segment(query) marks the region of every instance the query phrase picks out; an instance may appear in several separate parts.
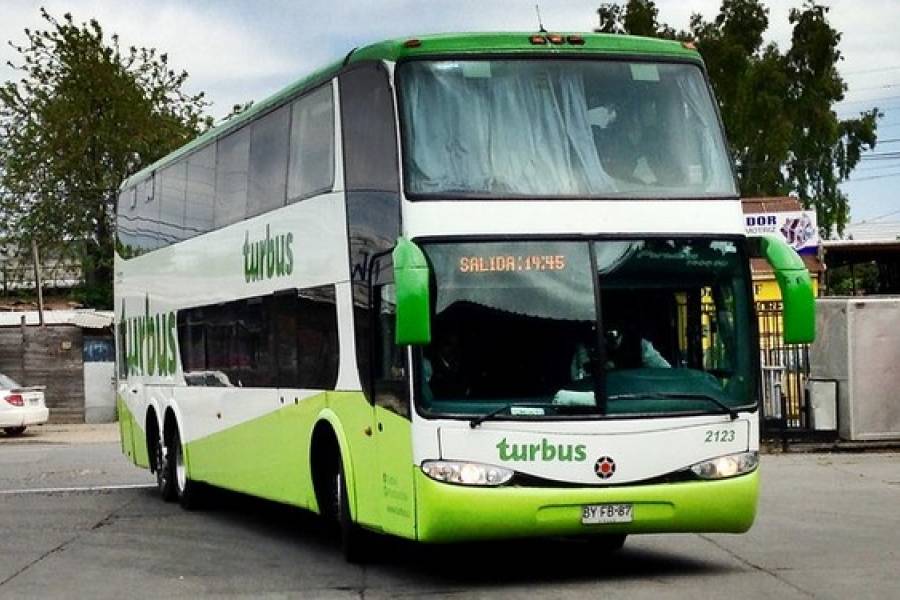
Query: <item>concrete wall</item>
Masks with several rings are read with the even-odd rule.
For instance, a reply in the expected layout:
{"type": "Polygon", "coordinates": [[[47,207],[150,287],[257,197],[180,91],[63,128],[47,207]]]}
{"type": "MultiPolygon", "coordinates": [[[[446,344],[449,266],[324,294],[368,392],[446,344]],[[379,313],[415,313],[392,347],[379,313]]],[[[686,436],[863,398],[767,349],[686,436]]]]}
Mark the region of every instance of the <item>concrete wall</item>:
{"type": "Polygon", "coordinates": [[[84,419],[86,423],[104,423],[116,421],[115,388],[113,380],[115,371],[115,362],[84,362],[84,369],[85,407],[84,419]]]}
{"type": "Polygon", "coordinates": [[[810,380],[835,381],[837,395],[838,427],[841,438],[849,440],[900,440],[900,326],[900,297],[855,297],[851,298],[826,298],[817,300],[817,338],[810,348],[810,380]]]}

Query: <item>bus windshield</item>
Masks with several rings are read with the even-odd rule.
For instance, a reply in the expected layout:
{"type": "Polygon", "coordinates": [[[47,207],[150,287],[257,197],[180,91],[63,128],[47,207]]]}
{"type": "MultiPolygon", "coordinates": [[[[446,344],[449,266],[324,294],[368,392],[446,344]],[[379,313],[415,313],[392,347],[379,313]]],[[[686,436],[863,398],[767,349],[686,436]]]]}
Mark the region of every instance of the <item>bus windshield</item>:
{"type": "Polygon", "coordinates": [[[718,118],[701,69],[695,64],[614,60],[507,59],[410,61],[398,68],[404,152],[405,191],[410,198],[631,197],[734,197],[737,192],[718,118]]]}
{"type": "Polygon", "coordinates": [[[428,415],[477,416],[495,412],[516,418],[569,417],[573,415],[657,415],[713,413],[755,405],[755,382],[746,338],[751,332],[747,263],[737,241],[702,239],[631,239],[589,242],[557,241],[438,243],[423,246],[433,272],[436,294],[431,344],[418,350],[418,405],[428,415]]]}

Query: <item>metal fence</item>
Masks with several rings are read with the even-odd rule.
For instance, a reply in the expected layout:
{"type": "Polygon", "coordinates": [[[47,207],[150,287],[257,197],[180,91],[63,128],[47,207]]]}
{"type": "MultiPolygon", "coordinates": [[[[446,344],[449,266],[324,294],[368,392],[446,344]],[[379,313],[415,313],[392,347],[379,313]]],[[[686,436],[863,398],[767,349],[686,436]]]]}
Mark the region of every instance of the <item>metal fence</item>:
{"type": "Polygon", "coordinates": [[[761,386],[763,413],[763,434],[773,436],[781,433],[808,432],[812,430],[810,422],[808,400],[805,392],[809,371],[809,344],[786,344],[783,339],[782,301],[758,301],[755,306],[759,323],[760,344],[761,386]]]}

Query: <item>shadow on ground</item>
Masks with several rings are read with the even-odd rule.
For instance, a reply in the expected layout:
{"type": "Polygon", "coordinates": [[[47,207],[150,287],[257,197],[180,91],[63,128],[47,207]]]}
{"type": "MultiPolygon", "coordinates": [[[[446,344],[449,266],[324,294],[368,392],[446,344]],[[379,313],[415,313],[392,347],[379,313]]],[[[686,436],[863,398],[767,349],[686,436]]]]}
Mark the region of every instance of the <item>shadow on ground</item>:
{"type": "MultiPolygon", "coordinates": [[[[414,585],[421,584],[427,587],[458,586],[527,585],[531,583],[617,581],[664,577],[728,574],[738,569],[733,563],[699,560],[680,554],[648,549],[629,539],[623,549],[615,552],[604,551],[584,539],[537,539],[440,545],[421,544],[384,536],[376,536],[366,566],[368,573],[400,578],[414,585]]],[[[343,556],[335,532],[316,515],[304,510],[218,489],[207,489],[201,510],[206,518],[296,547],[304,554],[313,553],[323,559],[343,562],[343,556]]],[[[156,495],[156,490],[145,490],[146,495],[156,495]]]]}

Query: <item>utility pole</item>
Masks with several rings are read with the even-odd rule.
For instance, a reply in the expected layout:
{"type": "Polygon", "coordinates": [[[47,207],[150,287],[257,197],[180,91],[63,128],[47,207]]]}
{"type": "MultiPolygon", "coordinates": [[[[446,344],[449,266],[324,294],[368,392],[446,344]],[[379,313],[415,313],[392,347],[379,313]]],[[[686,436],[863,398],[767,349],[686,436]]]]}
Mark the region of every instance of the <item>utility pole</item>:
{"type": "Polygon", "coordinates": [[[38,308],[39,324],[42,328],[44,325],[44,319],[43,312],[44,308],[43,303],[42,285],[40,265],[38,249],[36,241],[32,238],[32,250],[34,265],[35,282],[38,299],[38,308]]]}

